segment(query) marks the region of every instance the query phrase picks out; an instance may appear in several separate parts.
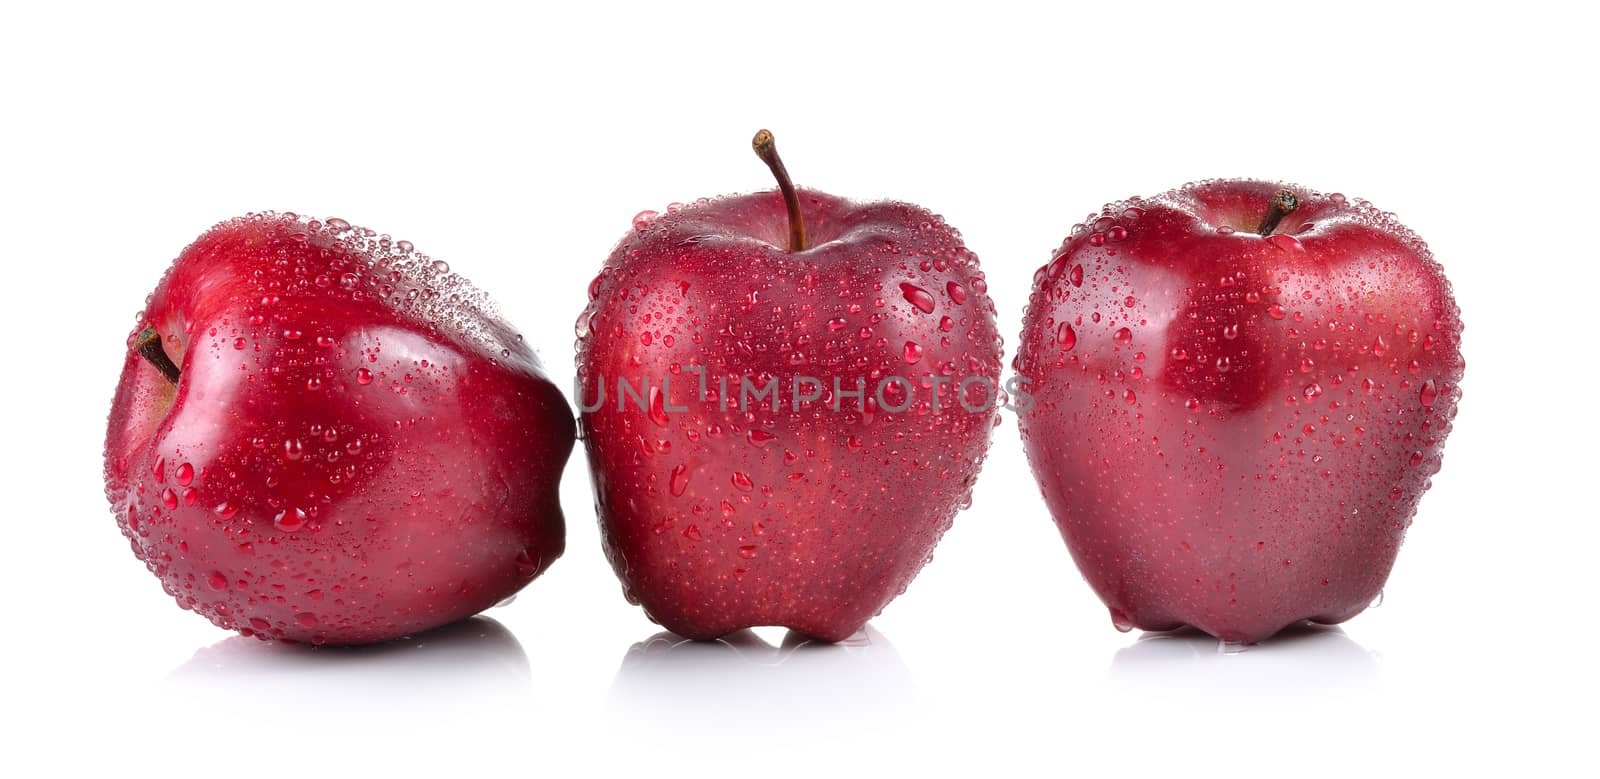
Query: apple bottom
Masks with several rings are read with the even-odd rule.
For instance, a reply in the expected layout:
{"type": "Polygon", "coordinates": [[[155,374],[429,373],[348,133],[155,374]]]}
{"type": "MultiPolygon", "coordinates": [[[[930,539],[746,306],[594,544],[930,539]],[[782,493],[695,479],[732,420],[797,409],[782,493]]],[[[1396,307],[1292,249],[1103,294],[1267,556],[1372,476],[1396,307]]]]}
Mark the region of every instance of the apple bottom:
{"type": "MultiPolygon", "coordinates": [[[[1034,452],[1046,500],[1077,566],[1106,607],[1118,628],[1162,631],[1190,625],[1226,641],[1254,643],[1302,620],[1334,625],[1360,613],[1380,595],[1420,496],[1420,483],[1407,490],[1388,486],[1426,479],[1423,470],[1400,467],[1380,478],[1351,485],[1334,485],[1328,476],[1286,468],[1261,467],[1246,451],[1232,457],[1149,451],[1147,462],[1165,462],[1148,473],[1121,473],[1105,467],[1107,452],[1081,445],[1034,452]],[[1247,477],[1194,478],[1191,474],[1253,474],[1247,477]],[[1271,473],[1258,482],[1253,473],[1271,473]]],[[[1339,456],[1361,458],[1372,453],[1351,449],[1339,456]]],[[[1084,440],[1069,433],[1051,440],[1084,440]]]]}

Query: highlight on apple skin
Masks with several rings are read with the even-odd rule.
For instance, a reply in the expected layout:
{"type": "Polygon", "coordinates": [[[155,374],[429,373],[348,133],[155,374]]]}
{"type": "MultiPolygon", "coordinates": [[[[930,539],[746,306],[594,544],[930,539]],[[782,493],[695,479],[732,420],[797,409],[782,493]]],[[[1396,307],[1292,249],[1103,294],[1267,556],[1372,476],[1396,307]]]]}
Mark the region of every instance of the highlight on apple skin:
{"type": "Polygon", "coordinates": [[[1334,624],[1349,619],[1378,598],[1421,498],[1438,469],[1460,396],[1462,323],[1448,283],[1425,243],[1394,217],[1361,200],[1275,182],[1224,180],[1192,184],[1152,197],[1112,203],[1077,226],[1035,276],[1014,366],[1036,403],[1018,420],[1029,463],[1072,557],[1121,629],[1168,630],[1189,624],[1227,641],[1257,642],[1300,620],[1334,624]]]}
{"type": "Polygon", "coordinates": [[[907,587],[959,510],[966,507],[997,418],[1002,345],[983,274],[956,230],[922,207],[898,202],[857,202],[792,185],[765,130],[753,144],[780,182],[779,190],[702,200],[638,216],[589,288],[589,304],[578,320],[578,402],[606,553],[630,601],[641,605],[651,619],[685,638],[710,639],[751,626],[783,626],[826,642],[847,639],[907,587]]]}
{"type": "Polygon", "coordinates": [[[131,334],[108,425],[105,453],[106,495],[131,548],[181,606],[246,635],[319,644],[356,644],[396,638],[468,617],[516,593],[562,554],[565,531],[556,488],[576,438],[573,416],[560,391],[546,378],[534,353],[471,284],[408,244],[344,222],[268,212],[221,222],[183,251],[151,294],[131,334]]]}

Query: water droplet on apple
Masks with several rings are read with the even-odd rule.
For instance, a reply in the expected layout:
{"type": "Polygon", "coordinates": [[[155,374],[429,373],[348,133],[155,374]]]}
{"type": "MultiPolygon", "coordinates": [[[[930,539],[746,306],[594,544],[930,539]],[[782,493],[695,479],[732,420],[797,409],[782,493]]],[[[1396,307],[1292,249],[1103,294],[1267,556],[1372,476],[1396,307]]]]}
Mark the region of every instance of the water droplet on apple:
{"type": "Polygon", "coordinates": [[[1070,350],[1075,347],[1077,340],[1076,334],[1070,323],[1066,321],[1062,321],[1057,328],[1056,339],[1058,343],[1065,350],[1070,350]]]}
{"type": "Polygon", "coordinates": [[[283,459],[290,461],[298,461],[302,459],[304,455],[304,449],[303,444],[300,439],[296,438],[284,440],[283,449],[283,459]]]}
{"type": "Polygon", "coordinates": [[[742,491],[751,491],[755,488],[753,482],[749,476],[742,472],[733,472],[731,479],[733,485],[742,491]]]}
{"type": "Polygon", "coordinates": [[[520,551],[514,560],[518,573],[524,577],[532,577],[538,573],[542,565],[542,556],[536,547],[530,546],[520,551]]]}
{"type": "Polygon", "coordinates": [[[278,529],[288,532],[292,532],[298,530],[304,526],[308,515],[300,508],[290,508],[278,512],[274,519],[274,524],[278,529]]]}
{"type": "Polygon", "coordinates": [[[370,370],[363,368],[359,368],[356,372],[356,379],[359,385],[370,385],[373,380],[373,375],[370,370]]]}
{"type": "Polygon", "coordinates": [[[903,350],[903,358],[906,363],[911,364],[915,364],[922,358],[923,350],[920,345],[913,341],[909,341],[905,343],[903,350]]]}
{"type": "Polygon", "coordinates": [[[967,298],[967,292],[965,288],[954,280],[947,283],[947,292],[952,301],[957,304],[964,304],[967,298]]]}
{"type": "Polygon", "coordinates": [[[1119,329],[1115,332],[1113,337],[1115,342],[1120,345],[1127,345],[1131,343],[1132,339],[1132,334],[1130,328],[1124,327],[1119,329]]]}
{"type": "Polygon", "coordinates": [[[632,225],[635,230],[642,230],[649,226],[659,216],[659,212],[652,210],[644,210],[637,213],[632,220],[632,225]]]}
{"type": "Polygon", "coordinates": [[[169,510],[173,510],[177,508],[178,504],[178,495],[170,488],[165,488],[161,494],[161,499],[164,506],[169,510]]]}
{"type": "Polygon", "coordinates": [[[1133,623],[1121,610],[1114,608],[1110,608],[1110,618],[1115,629],[1124,633],[1130,632],[1134,627],[1133,623]]]}
{"type": "Polygon", "coordinates": [[[689,480],[689,476],[685,465],[679,464],[672,469],[669,480],[669,486],[671,494],[675,497],[680,497],[685,493],[689,480]]]}
{"type": "Polygon", "coordinates": [[[929,314],[935,310],[935,301],[931,294],[922,288],[910,283],[902,283],[900,287],[906,300],[923,313],[929,314]]]}
{"type": "Polygon", "coordinates": [[[228,581],[225,575],[219,571],[213,571],[208,575],[207,583],[210,588],[215,591],[221,591],[226,589],[228,585],[228,581]]]}
{"type": "Polygon", "coordinates": [[[1437,386],[1434,380],[1430,379],[1422,384],[1419,395],[1419,400],[1422,406],[1427,407],[1431,407],[1435,402],[1438,396],[1438,391],[1437,386]]]}
{"type": "Polygon", "coordinates": [[[185,487],[190,486],[194,480],[195,470],[190,463],[185,462],[179,465],[175,472],[175,476],[178,484],[185,487]]]}

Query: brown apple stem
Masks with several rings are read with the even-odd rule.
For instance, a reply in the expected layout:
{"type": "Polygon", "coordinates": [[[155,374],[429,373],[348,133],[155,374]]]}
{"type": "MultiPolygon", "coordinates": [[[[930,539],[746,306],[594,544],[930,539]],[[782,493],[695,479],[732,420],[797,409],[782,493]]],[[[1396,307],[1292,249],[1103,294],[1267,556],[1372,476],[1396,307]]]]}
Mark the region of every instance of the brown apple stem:
{"type": "Polygon", "coordinates": [[[790,178],[775,146],[775,141],[771,132],[762,128],[755,134],[752,145],[756,153],[769,168],[776,179],[787,208],[789,231],[789,251],[794,252],[805,251],[809,246],[797,191],[790,178]]]}
{"type": "Polygon", "coordinates": [[[1283,189],[1277,192],[1266,215],[1257,231],[1261,236],[1268,236],[1272,234],[1283,218],[1296,210],[1299,205],[1299,199],[1295,193],[1287,189],[1283,189]]]}
{"type": "Polygon", "coordinates": [[[137,335],[135,342],[135,347],[139,354],[155,367],[171,384],[178,384],[181,374],[180,369],[164,351],[160,334],[152,328],[146,328],[137,335]]]}

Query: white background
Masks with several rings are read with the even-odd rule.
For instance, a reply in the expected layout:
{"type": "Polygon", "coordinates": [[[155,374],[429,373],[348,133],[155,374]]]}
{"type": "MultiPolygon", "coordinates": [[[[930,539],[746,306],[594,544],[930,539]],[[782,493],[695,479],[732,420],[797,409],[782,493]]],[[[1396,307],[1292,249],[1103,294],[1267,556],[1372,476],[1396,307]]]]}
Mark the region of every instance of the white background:
{"type": "Polygon", "coordinates": [[[755,2],[518,10],[439,2],[352,8],[293,2],[195,5],[8,3],[0,16],[0,245],[6,270],[3,492],[3,760],[8,776],[77,766],[134,775],[314,774],[349,769],[458,776],[766,774],[1061,773],[1365,774],[1407,768],[1582,770],[1594,731],[1597,513],[1594,507],[1596,213],[1595,16],[1591,6],[1326,3],[1019,5],[987,1],[954,6],[755,2]],[[1407,540],[1382,605],[1337,630],[1283,639],[1227,656],[1208,638],[1120,635],[1074,569],[1026,469],[1012,417],[1000,428],[974,499],[917,582],[876,621],[866,644],[841,648],[699,645],[623,660],[657,630],[625,600],[601,555],[582,456],[571,461],[563,488],[569,552],[490,624],[370,651],[308,651],[229,636],[174,606],[130,553],[102,499],[100,443],[131,317],[170,259],[211,223],[259,208],[340,217],[407,239],[488,289],[570,388],[573,330],[587,283],[638,210],[771,184],[747,143],[758,126],[773,128],[797,181],[843,195],[910,199],[946,215],[983,259],[1011,358],[1031,275],[1074,222],[1107,201],[1217,175],[1275,178],[1371,199],[1425,236],[1452,278],[1467,323],[1465,396],[1443,466],[1407,540]]]}

